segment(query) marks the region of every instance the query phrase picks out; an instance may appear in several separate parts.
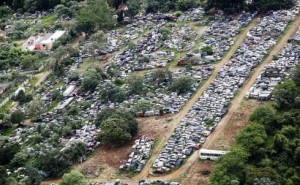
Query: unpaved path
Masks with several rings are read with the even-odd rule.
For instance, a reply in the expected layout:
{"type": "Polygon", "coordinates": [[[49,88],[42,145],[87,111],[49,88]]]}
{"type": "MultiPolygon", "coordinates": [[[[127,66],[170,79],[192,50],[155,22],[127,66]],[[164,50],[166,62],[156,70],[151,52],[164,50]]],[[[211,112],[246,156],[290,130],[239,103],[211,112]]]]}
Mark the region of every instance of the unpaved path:
{"type": "Polygon", "coordinates": [[[228,112],[223,118],[214,131],[207,139],[203,147],[206,148],[210,147],[217,139],[220,134],[224,132],[225,125],[226,125],[234,113],[238,108],[243,99],[248,91],[255,82],[257,78],[263,70],[265,66],[271,62],[273,60],[273,56],[280,53],[284,47],[287,43],[288,39],[296,33],[299,27],[300,23],[300,16],[299,14],[289,29],[286,33],[270,53],[269,55],[257,69],[255,69],[253,75],[247,81],[243,86],[240,91],[236,98],[232,101],[232,105],[228,111],[228,112]]]}
{"type": "MultiPolygon", "coordinates": [[[[172,128],[169,133],[165,133],[164,137],[160,140],[151,157],[148,161],[141,173],[135,177],[133,178],[138,180],[139,179],[148,178],[151,167],[151,166],[158,155],[163,148],[165,143],[167,142],[167,140],[173,132],[173,131],[188,112],[211,83],[216,77],[222,66],[228,62],[235,53],[237,49],[246,37],[249,30],[255,26],[257,18],[255,18],[245,29],[240,35],[238,35],[235,43],[231,48],[230,50],[222,60],[221,62],[215,65],[215,68],[212,75],[211,76],[199,90],[193,96],[186,104],[181,110],[174,118],[174,120],[170,123],[172,128]]],[[[163,176],[159,178],[166,179],[171,179],[175,177],[179,174],[181,174],[187,170],[191,163],[197,159],[197,152],[195,152],[188,160],[185,164],[185,165],[180,168],[171,174],[164,176],[163,176]]]]}
{"type": "Polygon", "coordinates": [[[46,80],[47,76],[48,77],[50,73],[51,72],[47,71],[45,72],[44,72],[37,82],[36,81],[35,87],[37,87],[46,80]]]}
{"type": "MultiPolygon", "coordinates": [[[[272,61],[274,55],[278,54],[283,48],[286,44],[289,38],[296,33],[299,27],[300,23],[300,14],[294,22],[290,28],[270,53],[263,63],[256,69],[254,73],[251,77],[244,85],[240,91],[237,97],[232,101],[232,105],[228,112],[221,121],[218,125],[215,130],[207,139],[203,147],[207,148],[214,143],[224,131],[226,123],[229,121],[235,111],[237,110],[245,95],[257,78],[264,68],[264,66],[272,61]]],[[[228,62],[244,39],[245,39],[247,33],[251,28],[255,26],[256,20],[247,27],[237,40],[235,44],[220,64],[217,65],[212,76],[206,83],[188,103],[183,109],[188,109],[196,102],[192,102],[197,95],[199,97],[216,76],[218,72],[224,64],[228,62]]],[[[182,167],[170,174],[162,176],[158,178],[165,180],[175,179],[186,172],[198,158],[198,152],[194,152],[194,153],[187,161],[182,167]]],[[[185,113],[189,110],[185,111],[181,111],[181,114],[185,113]]],[[[142,176],[136,176],[141,178],[142,176]]]]}
{"type": "MultiPolygon", "coordinates": [[[[157,179],[166,180],[170,180],[175,179],[181,176],[191,168],[194,163],[198,158],[198,153],[196,152],[191,156],[189,158],[185,164],[180,168],[170,174],[155,177],[149,175],[151,174],[150,170],[153,163],[164,146],[167,140],[173,132],[176,127],[203,93],[214,79],[215,79],[222,66],[226,64],[231,58],[235,53],[237,49],[246,37],[249,30],[255,26],[257,18],[255,18],[237,37],[234,44],[225,56],[219,63],[214,66],[214,70],[210,78],[208,79],[185,105],[178,114],[174,115],[172,121],[169,122],[169,128],[164,134],[158,142],[150,158],[147,163],[143,169],[143,171],[136,176],[131,179],[126,178],[122,178],[122,182],[127,183],[132,185],[137,184],[137,181],[141,179],[146,179],[153,180],[157,179]]],[[[106,182],[112,179],[108,179],[99,177],[97,178],[89,178],[89,181],[94,182],[106,182]]],[[[50,181],[46,181],[47,183],[50,181]]]]}

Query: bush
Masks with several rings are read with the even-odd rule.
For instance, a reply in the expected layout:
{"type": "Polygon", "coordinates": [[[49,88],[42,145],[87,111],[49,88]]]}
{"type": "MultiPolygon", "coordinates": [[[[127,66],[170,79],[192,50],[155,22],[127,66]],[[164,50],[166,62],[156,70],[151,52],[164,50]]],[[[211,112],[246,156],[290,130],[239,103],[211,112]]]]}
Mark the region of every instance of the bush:
{"type": "Polygon", "coordinates": [[[174,80],[170,87],[169,88],[170,91],[177,92],[180,94],[184,93],[190,90],[195,81],[192,77],[188,76],[183,76],[179,78],[174,80]]]}
{"type": "Polygon", "coordinates": [[[11,114],[11,122],[14,124],[20,124],[25,119],[25,115],[21,110],[17,110],[11,114]]]}
{"type": "Polygon", "coordinates": [[[211,46],[206,46],[204,47],[200,50],[203,50],[201,51],[207,54],[208,55],[213,55],[214,51],[213,53],[213,50],[211,46]]]}
{"type": "Polygon", "coordinates": [[[97,116],[96,121],[95,119],[95,124],[101,128],[101,131],[98,137],[100,141],[104,144],[112,144],[116,145],[123,144],[131,140],[131,139],[138,131],[138,123],[133,113],[126,111],[122,111],[115,109],[103,109],[97,116]]]}
{"type": "Polygon", "coordinates": [[[126,120],[115,118],[110,118],[106,120],[101,124],[101,131],[99,134],[99,140],[105,144],[115,144],[120,145],[118,144],[123,144],[131,140],[132,137],[130,133],[130,129],[128,125],[125,121],[126,120]]]}
{"type": "Polygon", "coordinates": [[[89,184],[85,178],[80,172],[73,170],[69,173],[65,174],[64,174],[62,178],[62,183],[61,181],[60,185],[89,185],[89,184]]]}

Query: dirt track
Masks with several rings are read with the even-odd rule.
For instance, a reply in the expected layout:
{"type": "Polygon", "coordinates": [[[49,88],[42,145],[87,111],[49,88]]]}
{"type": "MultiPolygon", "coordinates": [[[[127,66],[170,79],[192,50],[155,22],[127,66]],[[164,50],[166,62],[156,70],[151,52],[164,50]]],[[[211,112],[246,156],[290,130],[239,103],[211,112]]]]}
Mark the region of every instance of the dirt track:
{"type": "MultiPolygon", "coordinates": [[[[131,179],[122,179],[122,182],[134,185],[137,184],[137,180],[144,179],[155,180],[153,179],[169,180],[176,179],[180,177],[188,171],[191,167],[195,165],[198,159],[198,153],[196,152],[192,155],[182,167],[172,173],[163,176],[155,177],[149,175],[150,170],[153,163],[159,153],[163,148],[167,140],[172,133],[175,128],[180,122],[180,121],[187,113],[192,106],[202,94],[209,85],[216,77],[217,74],[220,70],[223,65],[226,64],[235,53],[238,47],[244,40],[249,30],[256,25],[256,18],[237,38],[235,43],[230,50],[222,60],[221,62],[216,65],[213,73],[209,79],[205,83],[197,92],[186,104],[179,113],[173,116],[173,120],[169,124],[170,129],[164,133],[164,137],[160,139],[151,157],[148,161],[142,172],[138,175],[131,179]]],[[[274,55],[278,54],[283,48],[286,44],[290,36],[292,36],[297,30],[299,26],[300,22],[300,14],[293,23],[288,31],[270,53],[266,59],[259,67],[255,69],[251,77],[246,82],[241,89],[239,93],[232,102],[232,105],[227,113],[218,125],[212,134],[208,137],[204,146],[206,148],[212,147],[215,142],[225,137],[221,138],[220,135],[224,135],[224,134],[228,128],[226,128],[227,123],[231,120],[232,116],[237,112],[240,105],[245,95],[255,81],[257,77],[261,72],[264,68],[264,66],[272,61],[274,55]]],[[[105,181],[108,179],[101,179],[97,178],[95,179],[88,179],[95,182],[101,180],[105,181]]]]}
{"type": "MultiPolygon", "coordinates": [[[[219,136],[223,133],[225,129],[226,123],[228,123],[234,112],[236,112],[240,105],[245,95],[257,78],[264,68],[264,66],[272,61],[274,55],[278,54],[283,48],[286,44],[289,38],[296,33],[299,27],[300,23],[300,14],[293,23],[292,25],[286,33],[270,53],[269,55],[263,62],[254,72],[250,79],[244,84],[236,98],[232,101],[232,105],[228,112],[221,121],[218,125],[215,130],[207,139],[203,147],[208,149],[215,141],[219,139],[219,136]]],[[[198,98],[208,86],[215,78],[218,72],[224,64],[226,64],[234,54],[238,47],[242,42],[245,38],[247,33],[251,28],[255,26],[256,20],[250,24],[238,38],[235,44],[226,56],[216,67],[213,74],[210,78],[190,101],[186,105],[180,113],[179,117],[183,118],[183,117],[198,98]]],[[[176,179],[181,175],[188,171],[193,164],[198,158],[198,154],[196,151],[182,167],[170,174],[163,176],[159,177],[159,179],[166,180],[176,179]]],[[[139,179],[148,177],[148,179],[157,179],[154,177],[149,178],[147,175],[145,177],[145,171],[135,178],[139,179]]],[[[144,171],[145,170],[149,170],[149,166],[148,169],[144,167],[144,171]]],[[[157,156],[152,155],[152,158],[157,156]]]]}
{"type": "Polygon", "coordinates": [[[255,69],[253,75],[247,81],[241,89],[239,93],[236,98],[232,101],[232,105],[229,110],[228,112],[223,118],[214,131],[207,139],[204,145],[205,149],[206,148],[210,147],[212,144],[224,130],[224,127],[229,120],[232,116],[233,114],[238,108],[243,99],[248,91],[255,82],[260,73],[263,71],[265,65],[269,64],[272,60],[274,55],[279,54],[279,53],[284,47],[286,45],[289,38],[296,33],[299,27],[300,23],[300,15],[298,15],[296,19],[293,23],[290,28],[270,53],[269,55],[257,69],[255,69]]]}
{"type": "MultiPolygon", "coordinates": [[[[161,150],[163,149],[164,145],[169,137],[173,132],[173,131],[180,122],[203,93],[214,79],[215,79],[218,73],[224,64],[226,64],[235,53],[240,44],[241,44],[246,37],[249,30],[256,25],[256,20],[255,18],[237,38],[235,43],[230,50],[222,60],[221,62],[215,65],[215,68],[212,75],[211,76],[205,83],[196,93],[186,104],[182,109],[175,117],[171,124],[173,128],[169,130],[171,131],[167,133],[165,133],[164,138],[160,140],[151,157],[148,161],[143,170],[138,176],[134,177],[134,179],[139,179],[148,178],[151,167],[151,166],[161,150]]],[[[196,153],[190,157],[185,165],[176,171],[169,175],[164,176],[159,178],[164,179],[171,179],[175,177],[182,172],[186,171],[188,168],[190,161],[194,161],[197,157],[196,153]]]]}

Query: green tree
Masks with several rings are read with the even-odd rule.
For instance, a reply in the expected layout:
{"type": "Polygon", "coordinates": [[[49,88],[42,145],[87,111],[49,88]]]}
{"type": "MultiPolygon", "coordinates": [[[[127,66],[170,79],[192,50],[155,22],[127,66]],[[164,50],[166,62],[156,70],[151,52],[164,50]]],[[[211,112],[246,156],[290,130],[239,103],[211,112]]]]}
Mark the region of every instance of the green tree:
{"type": "Polygon", "coordinates": [[[166,40],[170,37],[171,33],[171,31],[167,28],[164,27],[160,29],[159,32],[160,32],[162,36],[162,40],[166,40]]]}
{"type": "Polygon", "coordinates": [[[139,0],[130,0],[126,3],[128,8],[128,9],[129,10],[125,11],[125,15],[131,17],[133,17],[139,13],[141,9],[141,4],[139,0]]]}
{"type": "Polygon", "coordinates": [[[72,145],[69,150],[68,152],[67,150],[67,155],[70,160],[74,162],[82,162],[82,158],[87,155],[87,150],[86,145],[82,142],[77,142],[73,144],[72,145]]]}
{"type": "Polygon", "coordinates": [[[59,5],[57,5],[54,10],[55,14],[58,16],[56,17],[66,16],[72,17],[70,16],[72,16],[72,12],[71,9],[61,4],[59,5]]]}
{"type": "Polygon", "coordinates": [[[13,0],[13,7],[15,10],[23,8],[24,4],[24,0],[13,0]]]}
{"type": "Polygon", "coordinates": [[[279,124],[277,121],[277,113],[275,109],[273,107],[269,106],[264,106],[256,109],[255,110],[251,115],[250,117],[250,121],[262,124],[263,126],[264,124],[267,133],[273,133],[277,130],[275,129],[280,129],[279,124]]]}
{"type": "Polygon", "coordinates": [[[92,70],[88,70],[88,71],[85,76],[84,76],[82,80],[82,84],[83,90],[88,91],[94,91],[102,79],[101,77],[96,70],[90,69],[92,70]]]}
{"type": "Polygon", "coordinates": [[[107,39],[105,34],[104,32],[100,30],[101,31],[98,31],[91,36],[91,40],[98,43],[105,44],[107,43],[107,39]]]}
{"type": "Polygon", "coordinates": [[[139,112],[142,111],[144,113],[147,111],[151,110],[152,106],[152,103],[149,101],[145,100],[141,99],[143,100],[139,100],[133,107],[133,109],[135,112],[139,112]]]}
{"type": "Polygon", "coordinates": [[[280,134],[276,134],[274,139],[274,143],[273,147],[276,151],[281,152],[286,151],[288,149],[288,145],[289,141],[284,135],[280,134]]]}
{"type": "Polygon", "coordinates": [[[14,156],[14,157],[10,163],[10,167],[12,168],[16,168],[24,166],[28,158],[28,155],[25,153],[21,151],[21,152],[16,153],[14,156]]]}
{"type": "Polygon", "coordinates": [[[297,92],[297,88],[295,82],[291,80],[287,80],[282,83],[276,86],[274,92],[273,90],[273,94],[280,107],[284,109],[284,108],[288,108],[292,106],[296,97],[297,92]]]}
{"type": "Polygon", "coordinates": [[[285,1],[277,0],[253,0],[251,7],[253,9],[264,11],[275,10],[284,9],[288,9],[294,6],[295,5],[295,1],[293,0],[283,0],[285,1]]]}
{"type": "Polygon", "coordinates": [[[37,168],[34,167],[29,165],[30,166],[26,166],[24,170],[22,170],[22,172],[26,177],[26,183],[24,184],[36,185],[40,185],[43,178],[45,178],[45,176],[44,176],[39,172],[37,168]]]}
{"type": "Polygon", "coordinates": [[[0,125],[2,125],[0,127],[3,127],[8,128],[12,126],[11,117],[11,115],[9,114],[4,114],[3,119],[2,117],[2,121],[0,125]]]}
{"type": "Polygon", "coordinates": [[[36,61],[37,63],[38,57],[35,55],[26,55],[22,58],[21,65],[22,69],[27,69],[34,70],[36,66],[36,61]]]}
{"type": "Polygon", "coordinates": [[[132,136],[136,134],[138,131],[138,123],[133,112],[130,112],[122,110],[123,111],[116,109],[103,109],[97,116],[96,120],[95,121],[96,126],[97,126],[101,127],[104,122],[105,121],[111,118],[122,119],[120,120],[125,120],[125,123],[128,125],[129,131],[132,136]]]}
{"type": "Polygon", "coordinates": [[[69,73],[68,77],[69,81],[75,81],[79,80],[79,74],[77,70],[73,70],[69,73]]]}
{"type": "Polygon", "coordinates": [[[8,144],[4,146],[3,145],[3,143],[1,143],[3,147],[1,147],[0,150],[0,165],[6,165],[10,163],[10,162],[14,157],[14,155],[20,151],[20,145],[16,144],[8,144]]]}
{"type": "Polygon", "coordinates": [[[293,79],[297,86],[300,86],[300,65],[299,63],[296,67],[296,69],[293,75],[293,79]]]}
{"type": "Polygon", "coordinates": [[[245,7],[245,1],[241,0],[209,0],[211,1],[207,1],[207,7],[205,8],[209,9],[213,7],[215,7],[224,11],[225,13],[229,14],[233,14],[243,11],[245,7]]]}
{"type": "Polygon", "coordinates": [[[17,110],[11,114],[11,122],[14,124],[19,124],[23,122],[25,118],[25,114],[20,110],[17,110]]]}
{"type": "Polygon", "coordinates": [[[67,160],[67,157],[60,153],[59,151],[55,150],[50,152],[46,155],[42,155],[37,157],[35,161],[35,166],[39,169],[43,171],[49,175],[49,177],[57,177],[59,176],[71,165],[70,161],[67,160]]]}
{"type": "Polygon", "coordinates": [[[0,184],[1,184],[5,185],[7,181],[8,176],[6,170],[6,168],[4,166],[0,165],[0,184]]]}
{"type": "Polygon", "coordinates": [[[145,89],[144,88],[144,81],[143,77],[136,75],[131,75],[127,80],[127,82],[130,93],[135,94],[141,94],[143,93],[145,89]]]}
{"type": "Polygon", "coordinates": [[[69,110],[68,111],[68,115],[73,115],[74,116],[79,114],[79,108],[76,106],[71,106],[69,110]]]}
{"type": "Polygon", "coordinates": [[[151,79],[154,84],[158,85],[163,82],[170,81],[172,81],[172,73],[167,69],[156,69],[158,70],[154,70],[151,75],[151,79]]]}
{"type": "Polygon", "coordinates": [[[267,135],[265,129],[265,128],[263,125],[255,123],[253,123],[250,125],[240,133],[238,134],[237,139],[237,143],[244,147],[249,153],[255,153],[260,147],[264,147],[266,144],[267,139],[267,135]]]}
{"type": "Polygon", "coordinates": [[[126,124],[125,120],[121,119],[113,118],[109,118],[102,123],[100,127],[101,128],[101,132],[99,134],[99,140],[105,144],[116,144],[118,145],[123,144],[131,140],[132,137],[130,131],[128,124],[126,124]]]}
{"type": "Polygon", "coordinates": [[[278,177],[277,173],[273,168],[267,167],[263,168],[259,168],[249,167],[246,171],[246,184],[253,184],[255,183],[255,179],[267,178],[273,181],[274,182],[276,182],[278,177]]]}
{"type": "Polygon", "coordinates": [[[195,0],[177,0],[176,6],[177,4],[177,9],[182,11],[186,11],[194,7],[196,7],[197,4],[195,0]]]}
{"type": "Polygon", "coordinates": [[[106,83],[101,89],[100,93],[100,97],[103,102],[109,102],[107,101],[115,102],[119,102],[119,103],[124,101],[126,96],[125,91],[121,88],[111,83],[106,83]]]}
{"type": "Polygon", "coordinates": [[[80,10],[76,17],[77,22],[79,31],[87,32],[91,32],[95,30],[96,29],[109,29],[113,28],[116,22],[113,18],[113,12],[111,8],[110,8],[105,0],[90,0],[87,5],[80,10]]]}
{"type": "Polygon", "coordinates": [[[296,148],[295,151],[294,158],[295,162],[299,164],[300,162],[300,146],[296,148]]]}
{"type": "Polygon", "coordinates": [[[3,18],[7,16],[11,13],[11,9],[7,6],[0,6],[0,17],[3,18]]]}
{"type": "Polygon", "coordinates": [[[88,181],[85,179],[84,175],[77,171],[73,170],[70,173],[64,174],[62,178],[62,183],[61,181],[60,185],[89,185],[88,181]]]}
{"type": "Polygon", "coordinates": [[[112,116],[112,115],[116,114],[120,114],[120,112],[116,109],[107,108],[102,110],[97,114],[96,120],[95,118],[95,123],[97,126],[101,126],[102,122],[106,120],[112,116]]]}
{"type": "Polygon", "coordinates": [[[27,112],[28,112],[29,115],[36,115],[42,113],[44,109],[44,104],[42,100],[38,98],[33,99],[30,103],[29,103],[27,112]]]}
{"type": "Polygon", "coordinates": [[[214,51],[213,53],[213,50],[211,46],[206,46],[204,47],[200,50],[208,55],[213,55],[214,51]]]}
{"type": "Polygon", "coordinates": [[[241,148],[233,148],[233,150],[227,154],[225,155],[217,161],[213,171],[213,173],[210,178],[211,185],[230,184],[232,180],[238,180],[242,185],[245,179],[245,175],[244,172],[246,167],[246,163],[248,159],[249,154],[243,149],[241,148]]]}
{"type": "Polygon", "coordinates": [[[195,81],[194,78],[193,78],[189,76],[183,76],[181,77],[180,77],[174,80],[169,88],[170,91],[177,92],[180,94],[184,93],[190,90],[195,81]]]}

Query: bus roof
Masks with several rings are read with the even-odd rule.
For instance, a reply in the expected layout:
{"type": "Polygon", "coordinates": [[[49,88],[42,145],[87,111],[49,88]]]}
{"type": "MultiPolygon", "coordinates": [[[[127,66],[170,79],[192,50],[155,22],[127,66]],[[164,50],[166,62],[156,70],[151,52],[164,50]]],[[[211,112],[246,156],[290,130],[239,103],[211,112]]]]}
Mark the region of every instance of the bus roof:
{"type": "Polygon", "coordinates": [[[204,149],[200,149],[199,153],[200,151],[200,155],[202,153],[208,153],[211,154],[209,153],[214,154],[225,154],[229,152],[229,151],[215,150],[204,149]]]}

